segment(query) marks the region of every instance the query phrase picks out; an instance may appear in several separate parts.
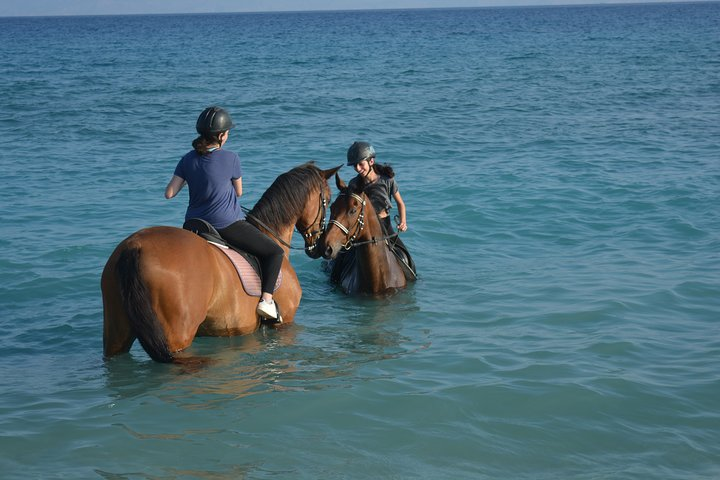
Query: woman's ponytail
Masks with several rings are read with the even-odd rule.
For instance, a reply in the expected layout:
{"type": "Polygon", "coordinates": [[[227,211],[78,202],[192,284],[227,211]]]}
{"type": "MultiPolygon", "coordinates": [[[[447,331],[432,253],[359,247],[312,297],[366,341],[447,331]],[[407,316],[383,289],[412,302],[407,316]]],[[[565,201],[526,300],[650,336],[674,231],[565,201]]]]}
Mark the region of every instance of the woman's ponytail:
{"type": "Polygon", "coordinates": [[[216,147],[220,145],[219,134],[210,134],[206,135],[201,135],[194,139],[192,143],[192,147],[198,154],[203,155],[210,153],[212,147],[216,147]]]}
{"type": "Polygon", "coordinates": [[[387,176],[389,178],[393,178],[395,174],[392,168],[389,164],[381,164],[383,165],[376,163],[372,166],[376,174],[387,176]]]}

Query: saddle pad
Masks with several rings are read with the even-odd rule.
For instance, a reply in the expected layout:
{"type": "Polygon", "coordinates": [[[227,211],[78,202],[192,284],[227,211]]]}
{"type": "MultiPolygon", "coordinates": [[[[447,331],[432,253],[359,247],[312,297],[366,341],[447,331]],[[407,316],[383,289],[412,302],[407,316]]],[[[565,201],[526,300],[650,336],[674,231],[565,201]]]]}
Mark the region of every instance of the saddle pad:
{"type": "MultiPolygon", "coordinates": [[[[246,259],[241,255],[232,249],[212,242],[208,242],[217,248],[229,258],[235,267],[245,291],[249,296],[260,297],[262,293],[262,286],[260,277],[246,259]]],[[[282,278],[282,272],[280,272],[278,278],[274,287],[273,292],[278,289],[281,284],[282,278]]]]}

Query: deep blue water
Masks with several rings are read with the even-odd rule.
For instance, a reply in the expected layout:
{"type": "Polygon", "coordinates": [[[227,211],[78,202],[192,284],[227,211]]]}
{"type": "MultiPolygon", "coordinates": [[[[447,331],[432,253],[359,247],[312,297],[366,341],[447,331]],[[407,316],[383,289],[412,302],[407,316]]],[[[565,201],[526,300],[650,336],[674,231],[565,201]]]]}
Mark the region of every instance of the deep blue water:
{"type": "Polygon", "coordinates": [[[1,201],[0,471],[2,478],[455,478],[696,479],[720,476],[720,3],[266,14],[35,18],[0,18],[0,132],[1,201]],[[392,164],[408,209],[409,230],[403,237],[419,265],[420,281],[402,293],[382,299],[350,298],[332,288],[320,263],[293,251],[291,258],[305,292],[294,326],[231,339],[198,339],[190,349],[217,362],[195,374],[151,362],[137,344],[129,355],[103,361],[100,273],[114,246],[131,232],[150,225],[180,225],[187,195],[166,202],[162,193],[179,157],[189,149],[197,114],[210,103],[226,106],[239,126],[226,147],[240,153],[244,169],[244,206],[251,206],[277,175],[310,159],[325,169],[343,162],[346,149],[356,138],[373,141],[380,161],[392,164]]]}

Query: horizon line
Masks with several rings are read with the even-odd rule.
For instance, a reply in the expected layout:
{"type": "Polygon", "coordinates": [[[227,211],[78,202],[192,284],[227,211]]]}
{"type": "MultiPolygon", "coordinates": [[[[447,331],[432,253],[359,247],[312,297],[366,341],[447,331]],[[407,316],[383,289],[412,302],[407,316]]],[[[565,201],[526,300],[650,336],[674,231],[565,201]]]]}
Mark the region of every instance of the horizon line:
{"type": "Polygon", "coordinates": [[[157,12],[101,13],[88,13],[52,14],[44,15],[30,14],[0,15],[0,18],[46,18],[69,17],[94,17],[117,16],[160,16],[183,15],[270,14],[325,13],[366,12],[391,11],[436,10],[463,10],[488,9],[537,8],[580,7],[651,5],[663,4],[667,5],[680,4],[720,3],[720,0],[662,0],[630,1],[616,0],[592,1],[585,3],[548,3],[544,4],[522,3],[511,5],[456,6],[440,7],[398,7],[376,8],[345,8],[341,9],[327,8],[318,8],[302,10],[252,10],[193,12],[157,12]]]}

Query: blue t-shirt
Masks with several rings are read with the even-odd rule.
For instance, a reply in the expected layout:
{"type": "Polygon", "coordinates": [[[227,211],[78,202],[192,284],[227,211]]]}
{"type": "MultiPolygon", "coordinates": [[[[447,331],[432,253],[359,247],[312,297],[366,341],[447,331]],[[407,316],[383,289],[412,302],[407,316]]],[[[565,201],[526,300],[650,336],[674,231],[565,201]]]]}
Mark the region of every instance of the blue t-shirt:
{"type": "Polygon", "coordinates": [[[200,218],[210,223],[217,229],[222,229],[237,221],[246,218],[239,204],[232,181],[242,177],[242,171],[239,157],[236,153],[226,150],[218,149],[205,155],[200,155],[194,150],[187,153],[178,163],[174,174],[187,182],[189,193],[189,202],[185,219],[200,218]]]}

